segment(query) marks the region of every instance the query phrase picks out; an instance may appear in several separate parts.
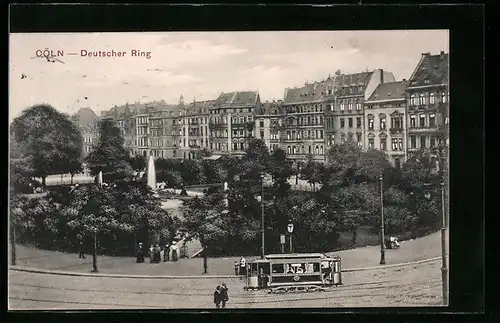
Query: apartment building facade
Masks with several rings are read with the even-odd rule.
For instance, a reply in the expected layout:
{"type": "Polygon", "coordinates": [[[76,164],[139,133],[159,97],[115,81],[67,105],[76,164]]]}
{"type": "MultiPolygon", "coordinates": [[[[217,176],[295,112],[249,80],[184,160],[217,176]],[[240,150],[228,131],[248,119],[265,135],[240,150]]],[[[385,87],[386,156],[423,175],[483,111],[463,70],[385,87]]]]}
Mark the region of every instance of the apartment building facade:
{"type": "Polygon", "coordinates": [[[283,101],[264,102],[257,110],[255,117],[255,137],[264,141],[266,145],[269,149],[270,153],[281,147],[281,133],[282,117],[283,101]]]}
{"type": "Polygon", "coordinates": [[[423,53],[419,62],[409,80],[408,86],[406,90],[407,103],[408,149],[409,154],[418,150],[422,149],[430,151],[440,144],[448,145],[449,96],[448,89],[449,58],[447,53],[443,52],[434,56],[429,53],[423,53]]]}
{"type": "Polygon", "coordinates": [[[248,146],[249,140],[254,137],[255,121],[254,117],[257,109],[261,106],[260,96],[258,91],[238,91],[240,92],[221,93],[209,109],[210,150],[215,154],[230,154],[238,156],[242,156],[245,150],[248,146]]]}
{"type": "Polygon", "coordinates": [[[352,74],[346,74],[336,73],[334,80],[334,88],[328,98],[327,103],[328,108],[325,112],[326,124],[325,131],[327,138],[327,149],[331,148],[332,145],[345,143],[348,139],[357,143],[359,147],[364,147],[364,131],[365,127],[364,118],[364,103],[373,93],[379,84],[396,81],[394,75],[390,72],[379,69],[372,71],[368,71],[352,74]]]}
{"type": "Polygon", "coordinates": [[[321,162],[325,162],[325,143],[324,112],[326,108],[328,96],[332,94],[333,88],[333,78],[329,78],[321,82],[306,83],[303,87],[297,88],[289,88],[285,89],[283,108],[283,114],[281,126],[281,148],[287,153],[287,157],[291,160],[294,166],[299,167],[304,164],[308,155],[312,156],[314,160],[321,162]]]}
{"type": "Polygon", "coordinates": [[[400,168],[406,159],[406,145],[407,139],[406,128],[406,88],[409,82],[405,80],[404,81],[384,83],[379,84],[368,100],[364,102],[364,123],[366,126],[364,132],[364,146],[368,149],[378,149],[387,153],[390,161],[396,168],[400,168]]]}
{"type": "Polygon", "coordinates": [[[198,102],[194,101],[186,105],[182,101],[179,105],[179,116],[176,124],[174,127],[174,133],[176,133],[176,142],[179,153],[175,157],[177,158],[190,159],[194,158],[195,152],[200,149],[209,149],[209,112],[215,101],[202,101],[198,102]]]}

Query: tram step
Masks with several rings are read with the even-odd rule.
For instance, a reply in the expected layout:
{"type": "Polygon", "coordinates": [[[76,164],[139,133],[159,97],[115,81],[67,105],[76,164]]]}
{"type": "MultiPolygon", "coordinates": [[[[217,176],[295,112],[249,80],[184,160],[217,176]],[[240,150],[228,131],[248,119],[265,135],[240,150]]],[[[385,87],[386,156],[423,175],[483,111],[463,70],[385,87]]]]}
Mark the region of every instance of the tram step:
{"type": "Polygon", "coordinates": [[[311,285],[307,286],[283,286],[275,288],[270,289],[267,293],[298,293],[311,292],[326,291],[327,289],[323,287],[311,285]]]}

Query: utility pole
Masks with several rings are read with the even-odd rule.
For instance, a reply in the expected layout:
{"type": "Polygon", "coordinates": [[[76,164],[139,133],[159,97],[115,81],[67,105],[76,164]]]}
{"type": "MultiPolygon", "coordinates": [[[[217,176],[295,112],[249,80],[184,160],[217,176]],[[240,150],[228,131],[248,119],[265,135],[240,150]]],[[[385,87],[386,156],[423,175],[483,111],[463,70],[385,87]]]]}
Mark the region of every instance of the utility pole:
{"type": "Polygon", "coordinates": [[[441,236],[442,258],[442,267],[441,269],[442,273],[443,305],[448,306],[448,272],[446,254],[446,228],[447,222],[446,224],[445,205],[445,197],[444,184],[445,183],[441,182],[441,187],[442,209],[442,221],[441,236]]]}
{"type": "Polygon", "coordinates": [[[98,230],[94,229],[93,236],[93,267],[92,272],[96,273],[98,272],[97,265],[97,231],[98,230]]]}
{"type": "Polygon", "coordinates": [[[386,264],[385,257],[385,237],[384,228],[385,224],[384,217],[384,210],[383,189],[383,177],[381,176],[379,177],[380,187],[380,193],[381,213],[381,228],[380,226],[381,234],[381,257],[380,262],[381,266],[386,264]]]}
{"type": "Polygon", "coordinates": [[[264,183],[263,185],[264,176],[265,175],[261,174],[261,228],[262,242],[261,249],[262,247],[261,254],[261,259],[264,259],[265,257],[265,232],[264,213],[264,183]]]}

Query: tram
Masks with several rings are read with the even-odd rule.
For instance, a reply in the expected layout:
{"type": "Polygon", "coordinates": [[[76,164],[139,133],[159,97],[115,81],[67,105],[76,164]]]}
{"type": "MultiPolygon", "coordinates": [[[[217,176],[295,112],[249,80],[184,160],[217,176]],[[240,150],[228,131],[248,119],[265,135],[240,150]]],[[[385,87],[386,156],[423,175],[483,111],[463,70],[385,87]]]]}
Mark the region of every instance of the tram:
{"type": "Polygon", "coordinates": [[[306,253],[302,254],[274,254],[268,255],[263,259],[257,260],[247,263],[245,290],[268,290],[272,292],[311,291],[324,290],[327,288],[342,284],[341,267],[341,261],[340,257],[329,257],[320,253],[306,253]]]}

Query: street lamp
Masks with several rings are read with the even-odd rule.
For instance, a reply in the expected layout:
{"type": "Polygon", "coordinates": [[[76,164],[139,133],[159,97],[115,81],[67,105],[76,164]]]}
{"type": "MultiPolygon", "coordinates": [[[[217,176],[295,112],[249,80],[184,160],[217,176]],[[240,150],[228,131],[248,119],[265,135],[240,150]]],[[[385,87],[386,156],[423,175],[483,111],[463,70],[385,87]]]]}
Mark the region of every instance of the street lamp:
{"type": "MultiPolygon", "coordinates": [[[[441,189],[441,196],[442,216],[441,239],[441,243],[442,265],[441,269],[442,273],[442,283],[443,305],[447,306],[448,302],[448,271],[446,255],[446,225],[445,204],[445,200],[444,183],[442,182],[440,183],[441,189]]],[[[431,194],[430,190],[426,190],[424,193],[425,198],[428,199],[430,198],[431,194]]],[[[430,185],[429,183],[425,185],[430,185]]]]}
{"type": "Polygon", "coordinates": [[[289,223],[287,226],[287,230],[289,234],[290,238],[290,253],[293,253],[292,240],[292,234],[294,229],[294,225],[291,221],[291,219],[289,223]]]}
{"type": "Polygon", "coordinates": [[[265,259],[265,235],[264,216],[264,182],[263,184],[264,178],[264,174],[260,174],[261,184],[261,237],[262,241],[261,248],[261,259],[265,259]]]}
{"type": "Polygon", "coordinates": [[[381,213],[381,228],[380,226],[381,234],[381,255],[380,262],[381,266],[386,264],[385,257],[385,244],[384,239],[385,241],[384,231],[384,227],[385,223],[384,218],[384,211],[383,190],[383,179],[382,174],[379,178],[380,186],[380,193],[381,213]]]}

